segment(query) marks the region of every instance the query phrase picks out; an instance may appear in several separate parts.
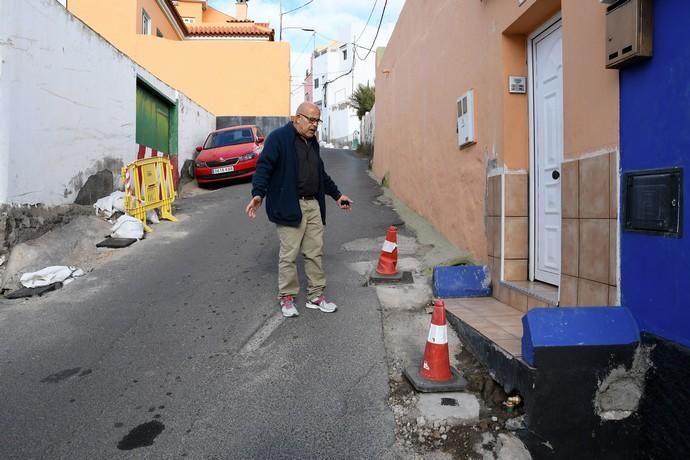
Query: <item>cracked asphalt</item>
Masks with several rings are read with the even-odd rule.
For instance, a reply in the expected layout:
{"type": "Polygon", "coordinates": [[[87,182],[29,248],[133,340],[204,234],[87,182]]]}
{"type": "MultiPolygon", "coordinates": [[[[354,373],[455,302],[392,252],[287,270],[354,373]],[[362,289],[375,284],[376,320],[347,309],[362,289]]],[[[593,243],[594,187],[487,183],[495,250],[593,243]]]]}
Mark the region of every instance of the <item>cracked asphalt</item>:
{"type": "Polygon", "coordinates": [[[71,284],[42,298],[0,302],[0,394],[0,458],[108,458],[397,458],[394,416],[387,405],[388,381],[380,304],[374,288],[366,286],[366,278],[349,267],[379,256],[368,251],[345,250],[343,245],[354,240],[384,237],[387,227],[401,220],[392,209],[375,200],[381,189],[366,173],[367,161],[344,151],[323,151],[327,169],[342,191],[355,200],[352,212],[341,211],[329,200],[326,233],[325,267],[328,275],[328,297],[340,306],[334,315],[304,308],[304,295],[299,296],[300,317],[287,319],[277,316],[276,280],[278,242],[274,226],[267,221],[263,207],[254,222],[243,214],[251,189],[247,182],[198,194],[176,202],[177,223],[164,222],[154,227],[154,234],[111,258],[71,284]]]}

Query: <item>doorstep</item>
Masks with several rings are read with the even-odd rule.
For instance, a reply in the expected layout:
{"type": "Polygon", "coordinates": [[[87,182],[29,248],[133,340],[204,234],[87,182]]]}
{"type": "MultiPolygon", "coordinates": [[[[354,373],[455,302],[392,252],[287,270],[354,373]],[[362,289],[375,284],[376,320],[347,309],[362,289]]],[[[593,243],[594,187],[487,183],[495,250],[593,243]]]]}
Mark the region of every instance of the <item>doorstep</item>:
{"type": "Polygon", "coordinates": [[[522,317],[524,313],[492,297],[473,298],[444,299],[449,324],[453,327],[464,347],[474,355],[491,373],[493,378],[501,384],[507,392],[517,390],[524,394],[534,385],[535,370],[522,360],[522,317]]]}
{"type": "Polygon", "coordinates": [[[501,284],[511,289],[514,289],[528,297],[528,308],[532,308],[538,306],[557,306],[559,302],[559,291],[558,287],[537,281],[501,281],[501,284]]]}
{"type": "Polygon", "coordinates": [[[517,359],[521,357],[522,319],[523,313],[491,297],[475,298],[444,299],[447,312],[472,328],[477,332],[517,359]]]}

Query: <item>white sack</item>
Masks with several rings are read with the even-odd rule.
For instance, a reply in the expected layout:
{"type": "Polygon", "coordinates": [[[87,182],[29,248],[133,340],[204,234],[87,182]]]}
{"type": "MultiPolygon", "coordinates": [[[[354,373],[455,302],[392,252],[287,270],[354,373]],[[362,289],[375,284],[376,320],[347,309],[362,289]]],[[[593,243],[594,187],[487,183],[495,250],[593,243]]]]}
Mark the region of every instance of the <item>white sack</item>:
{"type": "Polygon", "coordinates": [[[148,222],[152,224],[159,224],[160,222],[156,209],[152,209],[148,211],[147,210],[146,217],[148,222]]]}
{"type": "Polygon", "coordinates": [[[102,215],[107,218],[110,218],[115,211],[119,211],[124,213],[124,192],[120,191],[114,191],[113,193],[96,201],[93,206],[96,210],[96,215],[102,215]]]}
{"type": "Polygon", "coordinates": [[[24,287],[31,288],[45,286],[58,282],[64,282],[72,277],[84,276],[84,272],[79,268],[72,266],[50,266],[36,272],[25,273],[21,275],[20,282],[24,287]]]}
{"type": "Polygon", "coordinates": [[[111,228],[111,232],[110,236],[116,238],[131,238],[142,239],[144,231],[143,223],[139,220],[131,216],[124,214],[117,219],[115,223],[111,228]]]}

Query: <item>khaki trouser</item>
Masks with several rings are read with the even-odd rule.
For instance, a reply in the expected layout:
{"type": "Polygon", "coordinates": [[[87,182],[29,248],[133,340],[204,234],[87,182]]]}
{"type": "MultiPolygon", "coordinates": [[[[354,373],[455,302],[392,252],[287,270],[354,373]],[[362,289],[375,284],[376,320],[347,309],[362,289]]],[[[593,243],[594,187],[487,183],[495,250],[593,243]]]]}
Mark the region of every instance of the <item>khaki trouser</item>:
{"type": "Polygon", "coordinates": [[[308,284],[307,293],[308,299],[312,299],[322,294],[326,286],[326,279],[322,264],[323,235],[324,231],[318,200],[299,200],[302,213],[302,220],[299,227],[276,225],[280,241],[278,285],[280,296],[290,295],[295,296],[299,293],[299,283],[297,275],[296,260],[301,248],[304,261],[304,266],[308,284]]]}

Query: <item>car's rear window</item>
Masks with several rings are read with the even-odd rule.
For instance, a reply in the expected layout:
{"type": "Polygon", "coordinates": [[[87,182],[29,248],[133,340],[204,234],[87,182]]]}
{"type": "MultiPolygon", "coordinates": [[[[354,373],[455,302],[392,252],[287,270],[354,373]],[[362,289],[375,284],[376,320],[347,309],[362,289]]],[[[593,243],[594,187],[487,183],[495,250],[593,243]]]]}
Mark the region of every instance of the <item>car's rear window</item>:
{"type": "Polygon", "coordinates": [[[225,146],[249,143],[253,142],[252,130],[249,128],[241,129],[225,131],[222,131],[210,134],[204,146],[205,149],[207,149],[225,146]]]}

